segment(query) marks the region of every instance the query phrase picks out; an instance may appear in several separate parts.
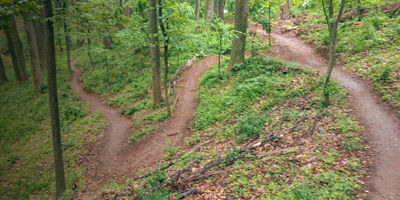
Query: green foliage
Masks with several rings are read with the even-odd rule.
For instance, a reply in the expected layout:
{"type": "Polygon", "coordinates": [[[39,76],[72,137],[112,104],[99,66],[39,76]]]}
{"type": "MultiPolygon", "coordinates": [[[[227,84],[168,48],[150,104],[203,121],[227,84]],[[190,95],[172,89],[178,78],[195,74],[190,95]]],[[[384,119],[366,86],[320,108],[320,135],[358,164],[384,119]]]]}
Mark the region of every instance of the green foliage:
{"type": "Polygon", "coordinates": [[[141,130],[137,132],[129,138],[128,142],[130,143],[137,140],[142,138],[148,134],[154,131],[154,128],[142,128],[141,130]]]}
{"type": "Polygon", "coordinates": [[[265,133],[264,129],[264,125],[267,119],[263,116],[251,114],[244,117],[237,123],[236,128],[237,133],[239,134],[238,138],[238,142],[241,143],[248,140],[251,136],[255,135],[259,135],[265,133]]]}
{"type": "MultiPolygon", "coordinates": [[[[0,193],[3,198],[10,199],[28,199],[33,197],[33,195],[46,199],[52,198],[52,193],[48,191],[54,191],[55,183],[54,173],[50,122],[48,102],[47,87],[45,86],[39,94],[35,94],[32,86],[33,84],[31,79],[22,84],[12,79],[9,81],[0,85],[1,102],[0,112],[4,114],[0,116],[0,137],[2,138],[0,144],[0,173],[3,183],[0,187],[0,193]],[[32,173],[25,173],[28,171],[32,173]]],[[[83,107],[77,95],[72,92],[69,82],[70,76],[70,71],[66,68],[59,67],[57,72],[59,105],[61,122],[61,131],[63,138],[64,159],[66,166],[67,188],[72,188],[72,183],[80,183],[83,173],[83,169],[75,165],[75,161],[83,154],[82,146],[87,143],[98,139],[100,131],[105,125],[103,120],[100,115],[94,114],[89,114],[88,110],[83,107]]],[[[57,57],[58,65],[65,62],[64,57],[57,57]]],[[[11,68],[8,62],[6,66],[7,73],[11,74],[11,68]]]]}

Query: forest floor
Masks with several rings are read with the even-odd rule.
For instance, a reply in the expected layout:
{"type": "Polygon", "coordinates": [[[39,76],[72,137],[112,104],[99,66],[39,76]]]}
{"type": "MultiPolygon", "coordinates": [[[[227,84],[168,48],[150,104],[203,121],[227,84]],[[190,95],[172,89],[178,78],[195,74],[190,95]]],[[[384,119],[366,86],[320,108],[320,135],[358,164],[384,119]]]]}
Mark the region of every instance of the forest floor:
{"type": "MultiPolygon", "coordinates": [[[[372,86],[356,77],[349,74],[341,70],[342,65],[336,65],[332,75],[339,83],[339,84],[346,88],[349,95],[349,108],[367,132],[368,142],[373,147],[373,165],[369,180],[367,180],[367,187],[369,195],[369,199],[400,199],[400,171],[398,167],[400,164],[400,133],[400,117],[394,108],[383,100],[374,90],[372,86]]],[[[325,73],[327,68],[327,61],[310,46],[301,41],[293,32],[282,32],[273,29],[272,38],[273,43],[271,52],[267,54],[278,58],[286,62],[301,64],[303,66],[318,70],[322,73],[325,73]]],[[[268,38],[261,26],[257,26],[251,25],[250,30],[254,31],[266,38],[268,38]]]]}
{"type": "Polygon", "coordinates": [[[89,106],[92,112],[98,112],[106,118],[108,124],[103,133],[104,138],[90,147],[85,164],[87,168],[87,177],[90,177],[82,194],[77,194],[78,198],[91,198],[96,196],[101,187],[113,181],[123,180],[128,177],[132,177],[139,174],[141,170],[155,168],[157,163],[163,158],[162,150],[167,143],[171,145],[178,146],[183,145],[185,137],[190,135],[190,124],[193,118],[197,103],[196,98],[197,85],[202,73],[206,71],[213,65],[217,63],[217,56],[209,56],[200,60],[190,68],[184,71],[182,76],[178,80],[177,101],[176,110],[171,118],[158,126],[152,134],[145,138],[128,144],[128,138],[133,134],[133,122],[129,119],[121,114],[119,109],[108,106],[101,97],[91,94],[84,89],[79,79],[82,73],[79,67],[73,64],[74,72],[72,76],[71,81],[74,90],[80,97],[83,102],[89,106]]]}

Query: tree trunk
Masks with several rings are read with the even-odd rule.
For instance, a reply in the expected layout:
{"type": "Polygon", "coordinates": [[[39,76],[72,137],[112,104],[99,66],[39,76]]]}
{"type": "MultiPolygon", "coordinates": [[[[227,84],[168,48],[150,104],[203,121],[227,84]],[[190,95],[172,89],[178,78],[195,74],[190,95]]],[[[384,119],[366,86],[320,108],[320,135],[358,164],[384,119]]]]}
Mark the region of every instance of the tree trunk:
{"type": "MultiPolygon", "coordinates": [[[[164,74],[164,80],[165,94],[165,98],[167,109],[168,117],[171,117],[172,113],[171,112],[169,100],[168,87],[168,59],[169,53],[168,55],[169,40],[167,31],[164,25],[164,23],[167,23],[167,18],[163,23],[163,19],[161,17],[163,16],[162,11],[162,0],[159,0],[159,20],[160,26],[164,39],[164,65],[165,69],[164,74]]],[[[166,25],[166,26],[168,30],[168,25],[166,25]]]]}
{"type": "Polygon", "coordinates": [[[201,4],[201,0],[196,0],[196,9],[195,20],[198,21],[200,17],[200,10],[201,4]]]}
{"type": "Polygon", "coordinates": [[[42,87],[43,81],[40,69],[40,59],[38,51],[38,46],[35,39],[36,37],[34,26],[32,22],[27,19],[29,17],[26,15],[24,15],[24,19],[25,29],[27,37],[30,55],[30,58],[32,73],[33,80],[35,92],[38,93],[42,87]]]}
{"type": "MultiPolygon", "coordinates": [[[[51,120],[52,133],[53,147],[55,168],[56,184],[56,189],[55,196],[58,200],[63,194],[65,190],[65,181],[64,168],[62,146],[61,139],[59,114],[58,105],[57,89],[56,72],[55,48],[54,41],[54,34],[53,23],[51,20],[47,20],[45,26],[45,34],[46,42],[47,46],[45,47],[46,51],[46,57],[48,73],[48,82],[49,100],[51,120]]],[[[44,0],[44,6],[46,18],[51,18],[53,17],[51,0],[44,0]]]]}
{"type": "Polygon", "coordinates": [[[6,37],[8,48],[8,50],[12,60],[12,64],[15,74],[16,80],[18,81],[22,81],[22,79],[18,63],[17,58],[15,51],[14,42],[13,42],[9,28],[10,27],[3,26],[4,32],[6,37]]]}
{"type": "Polygon", "coordinates": [[[225,18],[224,17],[225,0],[219,0],[219,5],[218,9],[219,7],[218,13],[218,17],[221,19],[225,18]]]}
{"type": "Polygon", "coordinates": [[[232,43],[231,57],[229,65],[229,71],[233,66],[234,64],[243,63],[245,62],[245,49],[246,37],[247,21],[249,8],[248,4],[248,0],[236,0],[235,3],[235,10],[234,29],[236,32],[236,37],[233,38],[232,43]]]}
{"type": "MultiPolygon", "coordinates": [[[[124,9],[124,12],[125,16],[129,17],[131,14],[131,10],[127,5],[124,9]]],[[[125,5],[128,1],[129,0],[125,0],[125,5]]]]}
{"type": "MultiPolygon", "coordinates": [[[[43,76],[47,76],[47,72],[46,59],[45,51],[44,47],[48,45],[46,45],[46,41],[44,38],[45,23],[40,20],[44,19],[44,10],[42,7],[40,10],[39,16],[39,20],[38,20],[34,22],[35,26],[36,38],[36,42],[38,45],[39,55],[40,59],[41,71],[43,76]]],[[[41,0],[37,3],[41,6],[43,6],[43,1],[41,0]]]]}
{"type": "Polygon", "coordinates": [[[17,28],[16,21],[13,15],[11,15],[9,16],[10,20],[11,36],[12,36],[14,42],[14,46],[16,51],[16,53],[18,60],[18,64],[21,70],[21,76],[23,81],[27,80],[28,77],[27,74],[25,59],[22,47],[22,44],[19,38],[19,36],[17,28]]]}
{"type": "Polygon", "coordinates": [[[156,0],[148,0],[148,4],[149,8],[148,12],[149,16],[149,29],[151,48],[152,71],[152,82],[153,102],[153,106],[160,104],[162,99],[161,92],[161,86],[160,65],[160,55],[159,42],[157,34],[158,33],[157,22],[157,15],[156,4],[157,6],[156,0]]]}
{"type": "Polygon", "coordinates": [[[357,3],[357,14],[360,21],[362,16],[362,10],[361,12],[362,6],[361,0],[358,0],[357,3]]]}
{"type": "Polygon", "coordinates": [[[213,18],[214,10],[214,0],[207,0],[206,7],[205,21],[207,22],[211,22],[213,18]]]}
{"type": "Polygon", "coordinates": [[[291,18],[290,15],[290,10],[291,0],[287,0],[286,4],[285,4],[281,6],[280,6],[279,10],[280,8],[280,13],[279,15],[281,20],[287,20],[291,18]]]}
{"type": "Polygon", "coordinates": [[[328,0],[327,4],[329,5],[325,5],[325,0],[320,0],[322,1],[323,9],[328,27],[330,39],[329,52],[329,63],[326,77],[324,81],[323,89],[324,97],[324,103],[325,107],[330,105],[329,94],[329,90],[328,86],[333,68],[335,64],[336,49],[337,35],[337,31],[341,17],[342,16],[345,2],[345,0],[341,0],[340,8],[336,20],[334,17],[334,11],[333,0],[328,0]],[[328,10],[326,10],[326,6],[328,7],[328,10]]]}
{"type": "Polygon", "coordinates": [[[71,69],[72,69],[71,64],[71,60],[70,49],[71,41],[70,32],[67,20],[69,13],[69,9],[68,0],[64,0],[63,3],[64,16],[63,23],[64,32],[65,40],[66,49],[67,59],[68,68],[71,69]]]}
{"type": "Polygon", "coordinates": [[[0,83],[3,82],[7,81],[8,80],[5,72],[4,66],[2,61],[1,54],[0,57],[0,83]]]}

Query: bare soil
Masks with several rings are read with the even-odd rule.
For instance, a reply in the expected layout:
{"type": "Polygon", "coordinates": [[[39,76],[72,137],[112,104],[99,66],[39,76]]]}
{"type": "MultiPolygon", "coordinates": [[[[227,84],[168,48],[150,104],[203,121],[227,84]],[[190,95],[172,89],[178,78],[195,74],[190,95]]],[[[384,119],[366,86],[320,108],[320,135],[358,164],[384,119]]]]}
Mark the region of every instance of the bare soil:
{"type": "Polygon", "coordinates": [[[120,114],[119,109],[110,107],[97,96],[90,93],[84,89],[79,79],[82,73],[79,67],[73,62],[73,74],[71,79],[71,83],[74,91],[79,95],[83,103],[89,106],[91,111],[100,113],[107,120],[107,126],[103,131],[104,138],[97,143],[88,147],[88,152],[84,159],[84,164],[86,168],[88,180],[86,186],[83,186],[83,192],[77,195],[79,199],[99,198],[101,187],[113,180],[121,182],[125,178],[137,175],[144,170],[157,168],[159,163],[163,158],[162,150],[167,142],[172,145],[180,146],[184,145],[184,138],[191,135],[191,124],[198,101],[196,99],[197,84],[203,72],[207,71],[211,66],[217,64],[218,60],[216,56],[209,56],[200,60],[191,67],[183,72],[183,75],[178,79],[177,100],[176,110],[171,118],[165,122],[160,124],[153,133],[142,139],[128,145],[128,139],[134,132],[132,127],[133,123],[130,119],[120,114]]]}
{"type": "MultiPolygon", "coordinates": [[[[391,200],[400,199],[400,117],[394,108],[383,100],[373,89],[370,84],[341,70],[342,66],[337,64],[334,69],[332,75],[342,86],[346,88],[349,95],[349,106],[360,123],[367,132],[368,143],[373,146],[373,171],[367,181],[366,193],[368,193],[368,199],[389,199],[391,200]]],[[[327,61],[321,56],[310,46],[306,44],[289,32],[284,33],[274,30],[272,34],[272,42],[273,40],[272,50],[269,55],[280,59],[286,62],[302,64],[300,65],[317,70],[324,74],[327,69],[327,61]]],[[[250,29],[257,32],[259,35],[266,36],[261,26],[250,25],[250,29]]]]}

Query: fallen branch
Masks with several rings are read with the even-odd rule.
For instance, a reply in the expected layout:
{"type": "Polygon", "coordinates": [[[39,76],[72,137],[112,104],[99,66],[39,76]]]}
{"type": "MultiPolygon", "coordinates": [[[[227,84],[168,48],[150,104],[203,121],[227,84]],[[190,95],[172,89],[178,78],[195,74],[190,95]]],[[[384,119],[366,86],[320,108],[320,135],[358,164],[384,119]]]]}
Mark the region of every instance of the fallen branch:
{"type": "Polygon", "coordinates": [[[315,131],[316,125],[322,118],[323,114],[323,112],[320,112],[315,118],[313,122],[312,127],[308,135],[308,136],[312,136],[313,135],[315,131]]]}

